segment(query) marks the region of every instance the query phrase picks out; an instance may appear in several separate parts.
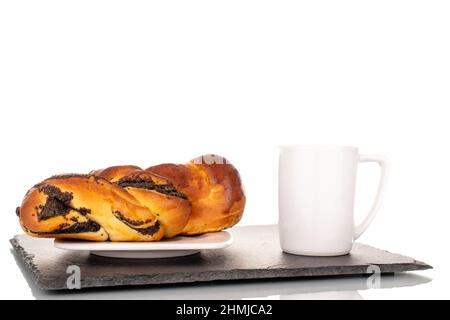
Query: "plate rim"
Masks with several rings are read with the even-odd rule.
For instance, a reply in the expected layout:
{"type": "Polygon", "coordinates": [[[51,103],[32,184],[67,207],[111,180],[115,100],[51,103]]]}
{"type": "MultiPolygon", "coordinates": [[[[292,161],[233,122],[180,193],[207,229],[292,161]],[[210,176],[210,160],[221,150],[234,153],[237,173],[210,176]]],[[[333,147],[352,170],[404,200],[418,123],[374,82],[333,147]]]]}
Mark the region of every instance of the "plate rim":
{"type": "Polygon", "coordinates": [[[165,241],[145,242],[116,242],[102,241],[98,242],[78,240],[80,241],[69,239],[53,239],[53,247],[60,249],[74,251],[126,251],[130,252],[139,251],[158,251],[203,250],[222,249],[228,247],[233,243],[234,237],[229,231],[224,230],[220,231],[202,234],[205,235],[220,233],[226,234],[229,238],[225,241],[209,243],[182,243],[170,242],[170,240],[165,241]],[[134,246],[134,248],[123,248],[122,245],[127,245],[134,246]]]}

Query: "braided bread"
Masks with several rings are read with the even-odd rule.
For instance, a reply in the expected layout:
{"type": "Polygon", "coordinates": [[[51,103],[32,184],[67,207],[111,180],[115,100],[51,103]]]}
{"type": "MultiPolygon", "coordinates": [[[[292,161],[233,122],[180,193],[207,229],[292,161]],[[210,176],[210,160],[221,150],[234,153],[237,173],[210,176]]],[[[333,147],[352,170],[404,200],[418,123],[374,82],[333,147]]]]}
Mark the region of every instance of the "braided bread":
{"type": "Polygon", "coordinates": [[[21,226],[27,234],[37,237],[70,238],[97,241],[157,241],[163,238],[170,238],[180,234],[191,235],[221,230],[236,224],[242,215],[245,203],[245,198],[237,170],[223,158],[214,156],[203,156],[183,165],[164,164],[144,170],[136,166],[116,166],[94,171],[87,175],[77,174],[54,176],[36,185],[27,192],[21,206],[17,210],[21,226]]]}
{"type": "Polygon", "coordinates": [[[145,170],[165,177],[177,190],[187,195],[191,202],[192,206],[192,212],[187,224],[182,233],[186,235],[192,235],[210,232],[219,231],[227,227],[233,226],[241,219],[245,205],[246,200],[239,173],[233,165],[226,159],[222,157],[213,155],[205,155],[194,159],[185,165],[167,164],[163,164],[151,167],[145,170]]]}

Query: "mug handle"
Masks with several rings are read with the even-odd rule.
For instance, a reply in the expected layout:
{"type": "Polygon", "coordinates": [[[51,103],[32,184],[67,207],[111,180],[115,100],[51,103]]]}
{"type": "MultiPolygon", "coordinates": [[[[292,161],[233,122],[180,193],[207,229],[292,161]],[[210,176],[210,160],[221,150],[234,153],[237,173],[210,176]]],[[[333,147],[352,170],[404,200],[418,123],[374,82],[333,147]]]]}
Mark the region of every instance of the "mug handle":
{"type": "Polygon", "coordinates": [[[380,176],[379,184],[377,194],[375,200],[369,213],[362,223],[354,227],[354,240],[358,239],[364,232],[368,227],[373,220],[380,207],[382,201],[384,196],[389,168],[389,163],[387,159],[383,157],[379,156],[367,155],[359,155],[358,162],[374,162],[379,164],[381,169],[380,176]]]}

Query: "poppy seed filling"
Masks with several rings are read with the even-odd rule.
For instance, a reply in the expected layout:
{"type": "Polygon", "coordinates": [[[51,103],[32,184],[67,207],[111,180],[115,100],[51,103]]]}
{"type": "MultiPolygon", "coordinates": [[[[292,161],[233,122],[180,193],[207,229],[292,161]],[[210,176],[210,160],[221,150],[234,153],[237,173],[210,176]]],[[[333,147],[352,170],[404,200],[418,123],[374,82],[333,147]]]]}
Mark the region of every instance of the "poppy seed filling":
{"type": "Polygon", "coordinates": [[[114,211],[113,213],[116,217],[118,219],[125,223],[136,231],[144,235],[152,235],[157,232],[158,232],[160,228],[160,224],[157,220],[152,226],[145,228],[137,228],[140,226],[151,222],[151,220],[142,221],[138,221],[131,219],[125,217],[122,213],[118,211],[114,211]]]}
{"type": "Polygon", "coordinates": [[[114,211],[113,214],[120,220],[127,223],[129,225],[135,227],[142,226],[140,225],[146,224],[151,222],[151,220],[139,221],[131,219],[126,217],[119,211],[114,211]]]}
{"type": "Polygon", "coordinates": [[[67,228],[67,224],[62,224],[58,229],[48,232],[35,232],[33,233],[42,235],[49,234],[47,235],[56,234],[54,235],[62,234],[72,234],[79,233],[94,232],[98,232],[101,228],[99,224],[93,221],[88,221],[86,222],[76,223],[68,227],[67,228]]]}
{"type": "Polygon", "coordinates": [[[41,185],[37,187],[39,191],[47,195],[47,199],[44,205],[39,205],[39,210],[37,216],[39,221],[49,219],[58,216],[62,215],[66,215],[71,211],[70,203],[73,198],[72,193],[68,192],[63,192],[58,188],[54,186],[50,185],[41,185]]]}
{"type": "MultiPolygon", "coordinates": [[[[71,210],[79,212],[81,215],[85,216],[91,212],[91,210],[87,208],[81,207],[77,209],[70,206],[70,203],[73,198],[73,194],[69,192],[63,192],[58,188],[54,186],[50,185],[38,185],[37,187],[39,191],[47,195],[47,199],[44,205],[40,205],[36,208],[37,212],[38,221],[46,220],[58,216],[64,216],[70,213],[71,210]]],[[[19,217],[20,211],[20,206],[16,209],[16,213],[19,217]]]]}
{"type": "Polygon", "coordinates": [[[157,232],[158,232],[160,228],[160,224],[159,221],[155,221],[157,222],[153,225],[147,228],[139,229],[133,229],[140,233],[144,235],[152,235],[157,232]]]}
{"type": "Polygon", "coordinates": [[[186,195],[176,190],[172,184],[157,184],[152,180],[148,178],[135,178],[125,177],[124,179],[120,179],[116,184],[123,188],[129,187],[149,190],[153,190],[166,195],[175,196],[184,199],[188,199],[186,195]]]}

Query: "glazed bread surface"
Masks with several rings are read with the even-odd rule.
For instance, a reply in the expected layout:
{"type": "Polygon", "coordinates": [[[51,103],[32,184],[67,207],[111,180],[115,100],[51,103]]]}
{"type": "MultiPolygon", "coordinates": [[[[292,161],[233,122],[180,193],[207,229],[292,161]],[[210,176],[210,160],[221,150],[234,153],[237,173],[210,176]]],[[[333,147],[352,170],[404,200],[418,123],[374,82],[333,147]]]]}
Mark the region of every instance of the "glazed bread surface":
{"type": "Polygon", "coordinates": [[[229,161],[222,157],[214,155],[205,155],[194,159],[184,165],[170,164],[162,164],[148,168],[147,171],[163,176],[178,190],[187,195],[191,202],[192,206],[192,210],[191,215],[187,224],[181,234],[192,235],[222,230],[236,224],[241,219],[244,209],[246,200],[240,176],[237,170],[229,161]]]}
{"type": "Polygon", "coordinates": [[[96,241],[157,241],[163,238],[171,238],[177,235],[193,235],[222,230],[232,226],[240,220],[245,206],[245,197],[239,174],[235,168],[224,158],[212,155],[207,155],[195,159],[184,165],[166,164],[151,167],[145,170],[133,165],[111,167],[94,171],[87,175],[75,174],[54,176],[36,185],[27,192],[21,205],[17,210],[21,226],[27,234],[37,237],[68,238],[96,241]]]}

